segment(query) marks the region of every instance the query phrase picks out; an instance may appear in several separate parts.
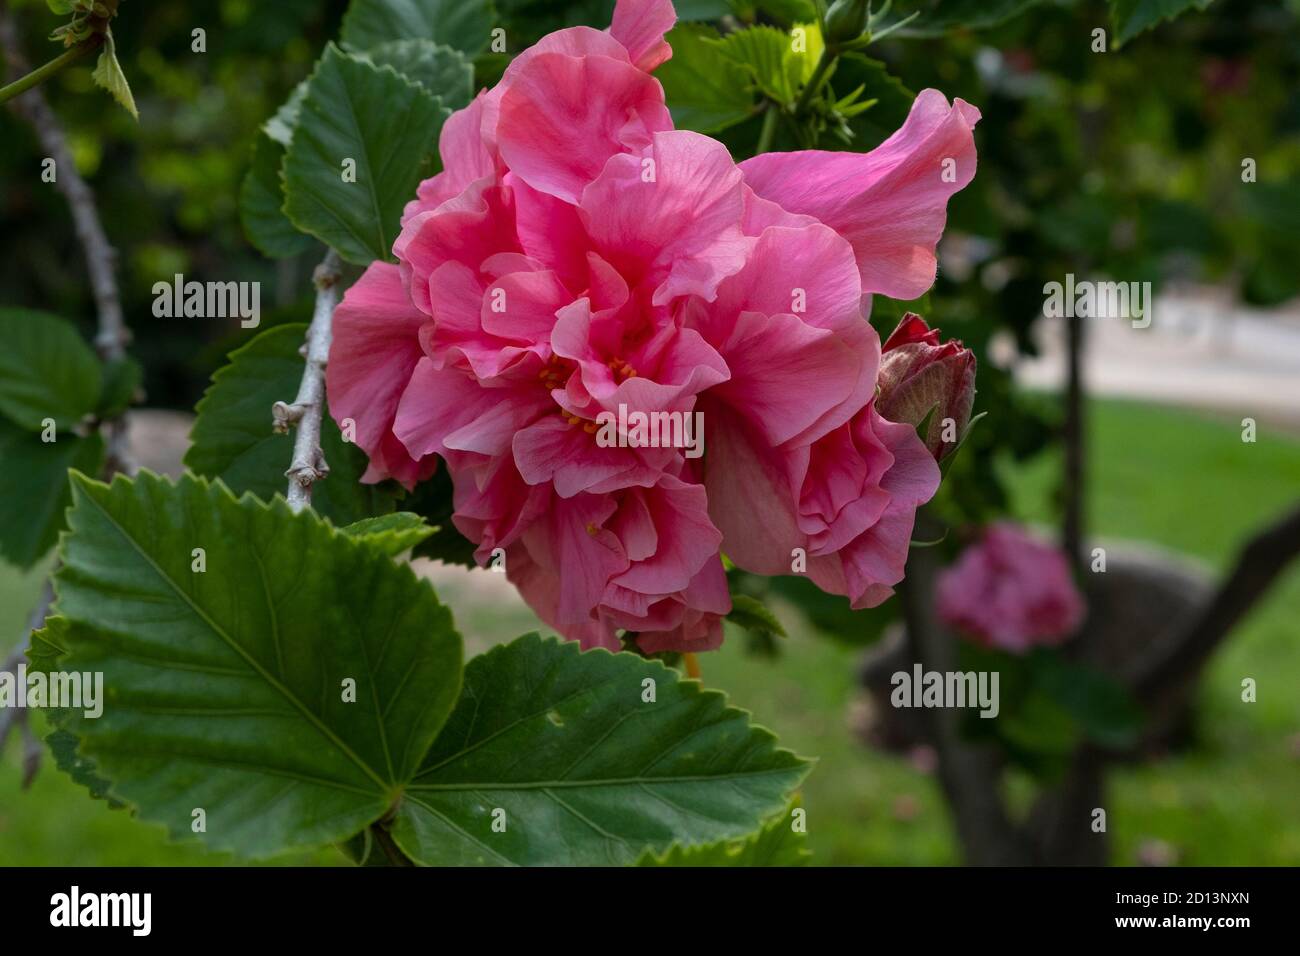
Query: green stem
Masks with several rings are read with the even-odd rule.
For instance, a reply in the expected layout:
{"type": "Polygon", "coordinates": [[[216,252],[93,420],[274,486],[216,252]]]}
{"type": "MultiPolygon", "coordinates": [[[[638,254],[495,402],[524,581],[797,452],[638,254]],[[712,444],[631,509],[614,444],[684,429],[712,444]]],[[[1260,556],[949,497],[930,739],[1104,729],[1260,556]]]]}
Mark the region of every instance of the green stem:
{"type": "Polygon", "coordinates": [[[60,71],[67,66],[99,48],[103,42],[103,37],[97,33],[88,38],[47,63],[0,89],[0,103],[3,103],[29,90],[60,71]]]}
{"type": "Polygon", "coordinates": [[[813,73],[794,106],[794,114],[797,119],[804,116],[814,97],[820,89],[832,64],[838,55],[839,50],[827,44],[823,49],[813,73]]]}
{"type": "Polygon", "coordinates": [[[769,103],[766,108],[755,155],[760,155],[770,150],[776,129],[779,109],[775,103],[769,103]]]}

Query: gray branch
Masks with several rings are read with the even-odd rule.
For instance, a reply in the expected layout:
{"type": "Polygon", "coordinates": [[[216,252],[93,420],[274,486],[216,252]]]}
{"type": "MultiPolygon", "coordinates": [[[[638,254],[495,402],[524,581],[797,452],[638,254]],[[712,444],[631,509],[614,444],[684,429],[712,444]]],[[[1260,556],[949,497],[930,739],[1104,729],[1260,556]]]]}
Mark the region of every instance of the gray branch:
{"type": "Polygon", "coordinates": [[[341,278],[341,264],[337,253],[331,248],[313,274],[316,296],[314,315],[301,351],[305,359],[305,367],[297,395],[292,403],[276,402],[272,409],[274,430],[285,434],[292,425],[297,427],[290,466],[285,473],[289,480],[286,498],[292,510],[296,512],[310,506],[313,483],[329,474],[329,468],[321,448],[320,439],[325,397],[325,374],[332,337],[332,318],[339,296],[338,286],[341,278]]]}

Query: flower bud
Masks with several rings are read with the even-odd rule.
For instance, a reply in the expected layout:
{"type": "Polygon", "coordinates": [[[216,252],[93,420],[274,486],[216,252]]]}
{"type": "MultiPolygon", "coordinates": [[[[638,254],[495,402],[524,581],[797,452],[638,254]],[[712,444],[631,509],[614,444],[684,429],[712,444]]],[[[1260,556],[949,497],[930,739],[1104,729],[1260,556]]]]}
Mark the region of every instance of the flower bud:
{"type": "Polygon", "coordinates": [[[929,417],[929,424],[924,439],[935,459],[940,460],[956,448],[970,420],[975,390],[976,361],[973,353],[957,340],[941,342],[938,329],[931,329],[919,315],[907,312],[883,346],[878,382],[880,391],[876,403],[877,412],[891,421],[919,426],[929,417]]]}
{"type": "Polygon", "coordinates": [[[835,0],[826,13],[823,33],[825,42],[829,45],[849,43],[862,35],[866,29],[869,15],[869,0],[835,0]]]}

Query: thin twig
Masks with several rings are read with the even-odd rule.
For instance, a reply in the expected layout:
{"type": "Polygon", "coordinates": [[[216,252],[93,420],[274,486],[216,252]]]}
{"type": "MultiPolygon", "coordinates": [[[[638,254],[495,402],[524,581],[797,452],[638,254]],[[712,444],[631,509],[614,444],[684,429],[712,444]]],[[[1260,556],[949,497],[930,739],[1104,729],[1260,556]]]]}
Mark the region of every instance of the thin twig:
{"type": "MultiPolygon", "coordinates": [[[[97,332],[94,344],[104,362],[122,361],[131,337],[125,322],[115,275],[116,253],[108,240],[96,208],[93,192],[78,171],[61,125],[41,90],[34,87],[12,101],[14,109],[31,124],[45,153],[55,161],[55,185],[68,201],[77,237],[84,253],[97,312],[97,332]]],[[[128,451],[126,422],[120,417],[103,422],[107,450],[104,478],[119,472],[134,474],[136,467],[128,451]]],[[[0,44],[10,76],[24,72],[27,65],[13,20],[0,0],[0,44]]]]}
{"type": "Polygon", "coordinates": [[[337,253],[331,249],[314,272],[313,279],[317,291],[313,318],[301,351],[305,358],[305,367],[297,395],[292,404],[277,401],[273,407],[273,427],[277,432],[286,433],[292,425],[297,427],[290,467],[285,473],[289,480],[286,498],[292,510],[296,512],[310,506],[313,483],[328,474],[329,468],[320,445],[320,434],[324,411],[325,373],[332,336],[333,313],[339,297],[338,285],[341,278],[341,264],[337,253]]]}
{"type": "MultiPolygon", "coordinates": [[[[41,90],[34,86],[10,101],[16,112],[31,124],[45,153],[55,161],[55,185],[68,202],[78,240],[83,249],[96,306],[97,322],[96,349],[103,362],[123,361],[130,338],[115,278],[116,252],[109,243],[95,204],[93,192],[78,172],[63,129],[41,90]]],[[[102,475],[106,480],[119,472],[132,476],[137,468],[128,448],[126,416],[122,415],[100,422],[100,429],[105,438],[106,454],[102,475]]],[[[39,770],[42,750],[30,727],[25,709],[0,714],[0,749],[12,728],[19,727],[23,738],[23,787],[29,786],[39,770]]],[[[0,0],[0,46],[10,78],[25,73],[28,67],[15,26],[4,1],[0,0]]],[[[31,633],[43,625],[54,601],[52,579],[47,579],[22,639],[4,667],[12,672],[25,656],[31,633]]]]}

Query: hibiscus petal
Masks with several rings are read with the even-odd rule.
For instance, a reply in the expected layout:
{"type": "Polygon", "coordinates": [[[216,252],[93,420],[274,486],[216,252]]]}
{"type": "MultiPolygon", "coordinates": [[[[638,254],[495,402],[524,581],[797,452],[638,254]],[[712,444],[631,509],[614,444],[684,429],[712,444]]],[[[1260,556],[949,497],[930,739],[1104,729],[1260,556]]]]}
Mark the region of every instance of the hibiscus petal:
{"type": "Polygon", "coordinates": [[[630,58],[637,67],[648,72],[670,58],[672,54],[671,46],[664,41],[664,34],[671,30],[676,21],[676,14],[671,0],[618,0],[613,14],[610,33],[626,47],[630,58]]]}
{"type": "Polygon", "coordinates": [[[355,441],[370,457],[370,464],[363,481],[376,482],[392,476],[410,488],[418,481],[433,475],[437,459],[409,456],[391,434],[401,396],[422,354],[419,342],[419,329],[429,318],[411,304],[397,266],[376,261],[346,293],[334,312],[332,344],[326,374],[327,398],[330,411],[336,421],[355,421],[355,441]]]}
{"type": "Polygon", "coordinates": [[[941,92],[926,89],[917,96],[905,125],[870,153],[811,151],[763,154],[740,164],[747,183],[760,197],[777,202],[788,212],[812,215],[848,239],[855,249],[864,292],[904,299],[920,297],[933,283],[937,268],[935,248],[945,225],[947,200],[972,180],[977,163],[972,130],[980,117],[979,110],[958,98],[951,107],[941,92]]]}
{"type": "Polygon", "coordinates": [[[645,280],[662,281],[652,300],[658,306],[679,295],[694,294],[711,301],[721,280],[741,269],[752,242],[741,231],[744,204],[742,176],[723,145],[705,136],[687,131],[656,132],[650,153],[643,157],[624,154],[611,157],[598,178],[584,189],[579,207],[596,251],[634,286],[645,280]]]}
{"type": "Polygon", "coordinates": [[[652,133],[672,128],[672,121],[663,101],[663,90],[655,79],[630,64],[605,56],[576,56],[541,52],[514,72],[501,97],[497,135],[500,152],[512,172],[533,188],[569,202],[576,202],[584,187],[598,176],[608,158],[628,150],[639,151],[649,145],[652,133]]]}

